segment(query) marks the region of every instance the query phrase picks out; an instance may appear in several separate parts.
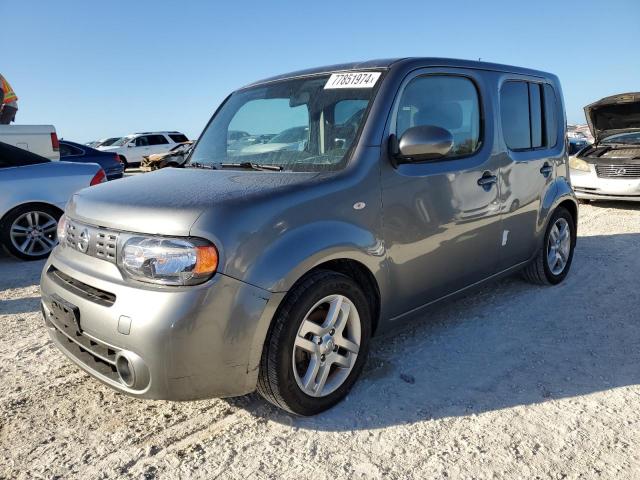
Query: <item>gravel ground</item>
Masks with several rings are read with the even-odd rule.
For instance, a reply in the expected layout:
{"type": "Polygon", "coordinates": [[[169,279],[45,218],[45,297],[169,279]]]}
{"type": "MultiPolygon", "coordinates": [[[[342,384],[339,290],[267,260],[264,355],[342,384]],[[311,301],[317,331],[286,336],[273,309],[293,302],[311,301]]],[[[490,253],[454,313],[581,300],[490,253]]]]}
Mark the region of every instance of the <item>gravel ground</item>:
{"type": "Polygon", "coordinates": [[[640,478],[640,326],[638,308],[640,297],[636,276],[640,269],[640,207],[621,204],[598,204],[581,207],[578,244],[572,271],[566,282],[555,288],[533,287],[516,278],[506,279],[431,312],[425,319],[389,336],[376,340],[364,375],[345,402],[318,417],[303,419],[284,414],[254,395],[235,399],[177,403],[136,400],[116,393],[75,368],[49,343],[40,318],[37,281],[43,262],[22,263],[0,255],[0,478],[155,478],[180,477],[257,479],[262,478],[312,478],[319,479],[373,478],[640,478]]]}

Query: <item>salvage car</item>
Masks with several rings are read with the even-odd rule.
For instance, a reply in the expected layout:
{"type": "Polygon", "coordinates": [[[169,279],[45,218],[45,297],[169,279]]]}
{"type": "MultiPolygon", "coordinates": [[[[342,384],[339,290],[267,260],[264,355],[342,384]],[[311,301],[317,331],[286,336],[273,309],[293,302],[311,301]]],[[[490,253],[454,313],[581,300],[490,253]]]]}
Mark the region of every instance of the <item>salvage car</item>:
{"type": "Polygon", "coordinates": [[[243,395],[256,390],[268,401],[292,413],[312,416],[343,399],[362,371],[372,336],[414,318],[423,318],[430,306],[505,275],[521,272],[532,282],[550,286],[562,282],[570,271],[576,239],[577,205],[568,177],[564,106],[558,77],[545,72],[490,63],[430,58],[407,58],[338,65],[292,73],[256,82],[233,92],[217,110],[194,147],[185,168],[168,169],[81,191],[70,200],[59,229],[60,242],[44,267],[41,278],[42,310],[50,338],[71,361],[110,387],[135,397],[180,400],[243,395]],[[240,158],[229,155],[228,130],[242,130],[254,135],[286,132],[303,126],[303,148],[258,151],[240,158]]]}
{"type": "Polygon", "coordinates": [[[124,166],[121,161],[119,155],[109,152],[102,151],[88,146],[62,139],[59,141],[60,149],[60,159],[65,162],[82,163],[95,163],[101,166],[105,173],[107,180],[114,180],[124,177],[124,166]]]}
{"type": "Polygon", "coordinates": [[[105,173],[100,166],[92,163],[83,163],[77,164],[50,160],[20,148],[0,142],[0,217],[0,242],[6,251],[18,258],[26,260],[37,260],[47,257],[57,242],[57,225],[65,205],[73,193],[85,187],[98,184],[106,180],[105,173]]]}
{"type": "Polygon", "coordinates": [[[594,139],[594,144],[578,152],[569,162],[572,183],[578,198],[582,200],[609,200],[640,201],[640,93],[625,93],[604,98],[585,107],[585,114],[594,139]]]}
{"type": "Polygon", "coordinates": [[[194,142],[193,141],[189,141],[177,145],[166,152],[157,154],[153,154],[148,156],[144,156],[141,165],[141,171],[151,171],[167,167],[178,167],[183,165],[186,161],[188,155],[194,142]]]}

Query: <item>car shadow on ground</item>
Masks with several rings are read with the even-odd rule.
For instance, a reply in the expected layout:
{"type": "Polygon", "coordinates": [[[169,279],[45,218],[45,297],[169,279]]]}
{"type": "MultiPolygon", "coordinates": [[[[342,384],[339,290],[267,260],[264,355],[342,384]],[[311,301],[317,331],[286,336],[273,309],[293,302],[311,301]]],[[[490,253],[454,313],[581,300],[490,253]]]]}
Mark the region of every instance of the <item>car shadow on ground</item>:
{"type": "Polygon", "coordinates": [[[564,283],[555,287],[532,286],[515,277],[496,282],[464,298],[431,311],[426,317],[394,334],[375,339],[365,371],[345,401],[323,414],[309,418],[296,418],[264,403],[252,402],[248,408],[256,415],[299,428],[329,431],[371,429],[448,417],[456,417],[582,395],[640,383],[640,324],[637,311],[640,299],[636,272],[640,271],[640,233],[606,236],[580,237],[571,273],[564,283]]]}

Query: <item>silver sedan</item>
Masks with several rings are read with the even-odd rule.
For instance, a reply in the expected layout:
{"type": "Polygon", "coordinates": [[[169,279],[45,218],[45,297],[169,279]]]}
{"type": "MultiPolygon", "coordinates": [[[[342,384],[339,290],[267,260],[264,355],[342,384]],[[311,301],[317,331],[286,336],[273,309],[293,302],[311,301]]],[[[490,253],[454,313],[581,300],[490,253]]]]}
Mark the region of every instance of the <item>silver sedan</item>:
{"type": "Polygon", "coordinates": [[[49,160],[24,150],[0,142],[0,244],[11,254],[24,260],[35,260],[47,257],[57,242],[57,225],[66,203],[73,193],[81,189],[105,180],[104,172],[98,164],[69,163],[49,160]]]}

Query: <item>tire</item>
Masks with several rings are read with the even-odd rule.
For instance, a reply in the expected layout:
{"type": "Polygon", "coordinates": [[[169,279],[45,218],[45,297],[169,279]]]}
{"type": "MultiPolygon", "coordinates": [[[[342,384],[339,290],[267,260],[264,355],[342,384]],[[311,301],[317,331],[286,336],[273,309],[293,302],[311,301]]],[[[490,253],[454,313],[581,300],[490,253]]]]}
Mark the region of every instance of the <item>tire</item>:
{"type": "Polygon", "coordinates": [[[52,206],[34,203],[20,206],[13,209],[5,216],[0,227],[0,241],[8,252],[15,257],[25,260],[38,260],[48,257],[57,242],[57,224],[62,212],[52,206]]]}
{"type": "Polygon", "coordinates": [[[332,407],[345,397],[361,373],[368,351],[371,335],[371,315],[369,303],[363,291],[353,279],[342,274],[325,270],[319,270],[302,279],[288,294],[279,308],[269,329],[262,354],[257,387],[258,392],[269,402],[291,413],[303,416],[314,415],[332,407]],[[307,377],[311,380],[305,390],[304,381],[307,377]],[[331,325],[329,319],[334,317],[337,321],[331,325]],[[317,370],[312,369],[312,365],[318,365],[317,370]],[[331,311],[340,312],[332,316],[331,311]]]}
{"type": "MultiPolygon", "coordinates": [[[[567,209],[560,207],[553,214],[545,232],[543,244],[533,261],[523,269],[523,277],[529,282],[541,285],[556,285],[563,281],[566,277],[570,269],[573,257],[576,241],[576,226],[573,218],[567,209]],[[553,229],[559,225],[567,225],[569,237],[568,242],[568,251],[565,251],[566,259],[563,267],[559,270],[559,264],[550,267],[551,260],[549,260],[553,246],[550,243],[550,239],[553,229]]],[[[556,243],[556,249],[561,257],[562,255],[559,248],[556,243]]]]}
{"type": "Polygon", "coordinates": [[[124,168],[123,172],[127,170],[129,167],[129,165],[125,157],[121,155],[119,157],[122,163],[124,168]]]}

